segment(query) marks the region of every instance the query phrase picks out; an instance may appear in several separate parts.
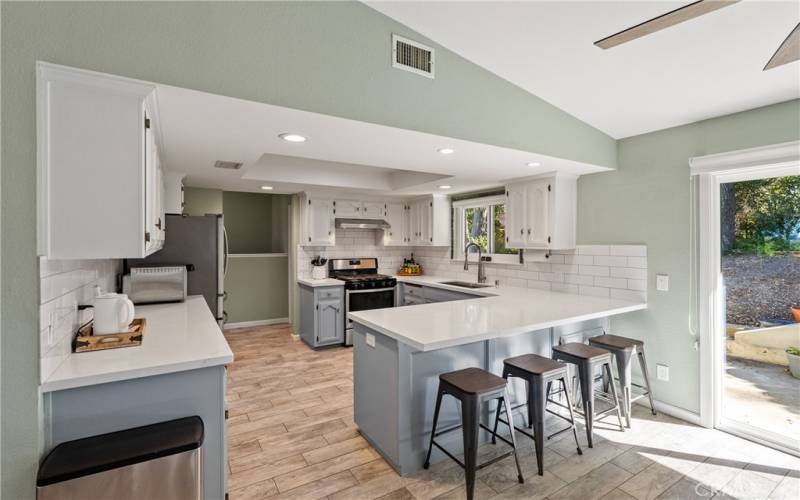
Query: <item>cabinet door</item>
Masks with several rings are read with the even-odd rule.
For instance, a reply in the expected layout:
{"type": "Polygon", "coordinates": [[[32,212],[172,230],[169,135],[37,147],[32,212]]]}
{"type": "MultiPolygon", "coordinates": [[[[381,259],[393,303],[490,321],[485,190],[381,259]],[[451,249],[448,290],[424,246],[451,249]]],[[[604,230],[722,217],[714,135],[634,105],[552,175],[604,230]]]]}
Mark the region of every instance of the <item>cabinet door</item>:
{"type": "Polygon", "coordinates": [[[404,223],[405,205],[397,203],[399,204],[387,204],[385,209],[386,217],[385,217],[391,228],[384,230],[384,245],[401,245],[405,244],[404,223]]]}
{"type": "Polygon", "coordinates": [[[144,225],[145,254],[150,254],[157,250],[159,235],[156,225],[157,217],[156,195],[157,189],[157,154],[151,120],[148,112],[145,110],[144,118],[145,126],[145,153],[144,176],[145,180],[144,185],[144,215],[145,227],[144,225]]]}
{"type": "Polygon", "coordinates": [[[342,303],[341,297],[332,297],[328,298],[319,298],[317,305],[317,320],[316,324],[317,328],[316,345],[323,345],[344,342],[344,329],[342,303]]]}
{"type": "Polygon", "coordinates": [[[412,203],[408,205],[409,229],[409,243],[414,244],[418,243],[420,238],[420,228],[419,207],[418,203],[412,203]]]}
{"type": "Polygon", "coordinates": [[[385,204],[380,202],[363,202],[362,207],[362,213],[361,217],[369,218],[374,219],[383,219],[385,216],[385,204]]]}
{"type": "Polygon", "coordinates": [[[543,180],[541,181],[535,181],[527,184],[525,196],[526,200],[526,233],[525,235],[527,246],[544,248],[548,246],[549,231],[548,223],[549,217],[549,180],[543,180]]]}
{"type": "Polygon", "coordinates": [[[319,198],[309,198],[307,204],[307,244],[322,245],[333,245],[335,241],[333,208],[332,201],[319,198]]]}
{"type": "Polygon", "coordinates": [[[430,245],[433,241],[433,208],[432,201],[422,201],[420,204],[420,219],[421,235],[420,242],[421,244],[430,245]]]}
{"type": "Polygon", "coordinates": [[[356,200],[338,199],[334,200],[334,204],[336,212],[336,217],[345,218],[359,218],[363,217],[362,205],[361,201],[356,200]]]}
{"type": "Polygon", "coordinates": [[[507,186],[506,221],[506,227],[507,247],[514,248],[525,248],[527,241],[525,237],[526,227],[526,215],[525,190],[522,185],[517,184],[507,186]]]}

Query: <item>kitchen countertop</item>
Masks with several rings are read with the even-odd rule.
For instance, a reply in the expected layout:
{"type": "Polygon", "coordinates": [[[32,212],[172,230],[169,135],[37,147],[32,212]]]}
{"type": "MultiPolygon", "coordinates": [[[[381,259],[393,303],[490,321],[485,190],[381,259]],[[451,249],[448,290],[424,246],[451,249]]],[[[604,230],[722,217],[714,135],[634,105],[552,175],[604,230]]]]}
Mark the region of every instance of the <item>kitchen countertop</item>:
{"type": "Polygon", "coordinates": [[[301,278],[297,278],[297,283],[312,287],[333,286],[344,286],[344,281],[332,278],[319,279],[301,278]]]}
{"type": "Polygon", "coordinates": [[[572,323],[640,310],[648,308],[646,302],[640,302],[559,292],[511,287],[489,287],[481,289],[469,289],[440,283],[454,279],[432,276],[398,277],[398,281],[436,287],[476,295],[476,299],[471,299],[353,312],[348,315],[354,321],[421,351],[428,351],[549,328],[572,323]]]}
{"type": "Polygon", "coordinates": [[[189,296],[185,302],[136,306],[135,317],[147,319],[143,341],[140,346],[93,352],[71,353],[68,357],[42,385],[42,392],[48,392],[196,369],[227,364],[233,362],[233,354],[203,296],[189,296]]]}

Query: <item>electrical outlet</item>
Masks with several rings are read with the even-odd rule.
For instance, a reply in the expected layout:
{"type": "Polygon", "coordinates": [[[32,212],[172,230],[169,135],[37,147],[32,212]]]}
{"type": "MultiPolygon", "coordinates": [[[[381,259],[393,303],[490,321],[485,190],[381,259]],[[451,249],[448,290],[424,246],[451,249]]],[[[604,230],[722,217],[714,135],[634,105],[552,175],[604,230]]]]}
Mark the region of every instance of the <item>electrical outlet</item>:
{"type": "Polygon", "coordinates": [[[656,274],[656,289],[659,291],[669,291],[669,276],[665,274],[656,274]]]}
{"type": "Polygon", "coordinates": [[[372,334],[366,334],[365,339],[367,346],[374,348],[375,346],[375,336],[372,334]]]}
{"type": "Polygon", "coordinates": [[[657,364],[657,379],[661,381],[665,381],[668,382],[669,380],[669,367],[666,365],[661,364],[657,364]]]}

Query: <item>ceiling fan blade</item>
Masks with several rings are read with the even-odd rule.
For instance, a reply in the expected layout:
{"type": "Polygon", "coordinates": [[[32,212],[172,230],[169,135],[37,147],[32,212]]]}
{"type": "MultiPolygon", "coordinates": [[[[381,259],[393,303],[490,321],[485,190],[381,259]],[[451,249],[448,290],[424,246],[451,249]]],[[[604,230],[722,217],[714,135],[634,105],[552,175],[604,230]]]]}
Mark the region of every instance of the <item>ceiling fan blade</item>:
{"type": "Polygon", "coordinates": [[[646,21],[597,41],[593,44],[603,49],[608,49],[653,33],[731,5],[741,0],[699,0],[646,21]]]}
{"type": "Polygon", "coordinates": [[[800,59],[800,22],[789,34],[776,51],[763,69],[765,71],[800,59]]]}

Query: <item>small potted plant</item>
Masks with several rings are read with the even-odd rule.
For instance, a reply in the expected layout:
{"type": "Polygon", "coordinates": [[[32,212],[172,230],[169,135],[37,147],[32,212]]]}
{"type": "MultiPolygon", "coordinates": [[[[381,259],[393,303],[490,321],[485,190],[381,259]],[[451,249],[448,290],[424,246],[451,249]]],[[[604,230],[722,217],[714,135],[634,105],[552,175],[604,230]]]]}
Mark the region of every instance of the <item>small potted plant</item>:
{"type": "Polygon", "coordinates": [[[800,379],[800,348],[792,346],[786,349],[787,356],[789,365],[789,369],[793,377],[800,379]]]}

